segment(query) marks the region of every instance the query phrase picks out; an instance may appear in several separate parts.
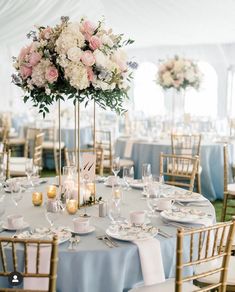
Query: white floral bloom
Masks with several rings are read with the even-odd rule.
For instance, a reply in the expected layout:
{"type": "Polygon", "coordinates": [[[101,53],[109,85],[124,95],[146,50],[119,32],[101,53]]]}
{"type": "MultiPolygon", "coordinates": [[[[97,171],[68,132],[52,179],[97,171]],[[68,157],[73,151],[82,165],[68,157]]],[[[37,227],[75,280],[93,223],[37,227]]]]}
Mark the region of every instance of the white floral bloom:
{"type": "Polygon", "coordinates": [[[162,76],[163,83],[165,86],[169,86],[172,85],[173,81],[171,74],[169,71],[166,71],[162,76]]]}
{"type": "Polygon", "coordinates": [[[45,92],[48,96],[49,95],[51,94],[51,90],[47,87],[46,87],[45,92]]]}
{"type": "Polygon", "coordinates": [[[70,62],[67,58],[65,54],[62,54],[58,56],[57,63],[63,67],[63,68],[67,67],[70,63],[70,62]]]}
{"type": "Polygon", "coordinates": [[[47,81],[45,77],[45,73],[47,68],[53,65],[50,61],[49,59],[41,59],[39,63],[35,66],[33,67],[32,72],[32,84],[36,85],[38,87],[45,87],[45,86],[47,83],[47,81]]]}
{"type": "Polygon", "coordinates": [[[106,90],[113,90],[115,88],[116,84],[114,83],[109,84],[109,83],[103,81],[98,79],[95,79],[92,83],[92,85],[96,88],[101,89],[105,91],[106,90]]]}
{"type": "Polygon", "coordinates": [[[183,60],[176,60],[174,64],[174,70],[176,73],[180,72],[184,69],[185,63],[183,60]]]}
{"type": "Polygon", "coordinates": [[[101,36],[101,40],[103,44],[109,46],[111,48],[112,48],[114,44],[112,40],[109,36],[110,35],[104,34],[101,36]]]}
{"type": "Polygon", "coordinates": [[[73,62],[77,63],[79,62],[81,57],[83,53],[81,49],[77,47],[71,47],[68,51],[67,53],[68,59],[72,61],[73,62]]]}
{"type": "Polygon", "coordinates": [[[196,77],[194,71],[191,69],[190,69],[186,71],[184,76],[185,78],[186,79],[191,83],[195,82],[196,77]]]}
{"type": "Polygon", "coordinates": [[[107,67],[109,63],[109,59],[108,56],[107,56],[99,50],[98,49],[94,51],[94,54],[93,52],[96,61],[96,65],[105,68],[107,67]]]}
{"type": "Polygon", "coordinates": [[[65,68],[65,75],[66,79],[70,82],[71,86],[72,86],[79,90],[86,89],[90,84],[88,79],[87,70],[85,66],[80,62],[77,64],[70,62],[70,65],[65,68]]]}

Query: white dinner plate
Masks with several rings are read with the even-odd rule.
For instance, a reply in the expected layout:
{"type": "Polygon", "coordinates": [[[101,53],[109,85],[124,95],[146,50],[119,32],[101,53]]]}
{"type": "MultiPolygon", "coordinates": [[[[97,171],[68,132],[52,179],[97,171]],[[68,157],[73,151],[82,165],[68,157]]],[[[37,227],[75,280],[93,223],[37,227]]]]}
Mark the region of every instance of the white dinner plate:
{"type": "Polygon", "coordinates": [[[95,227],[93,226],[89,226],[88,230],[81,232],[76,232],[72,229],[68,229],[68,231],[70,231],[72,233],[80,235],[84,235],[89,234],[95,231],[95,227]]]}
{"type": "Polygon", "coordinates": [[[138,180],[134,180],[131,184],[130,182],[130,187],[134,189],[138,189],[142,190],[144,187],[144,183],[142,181],[138,180]]]}
{"type": "Polygon", "coordinates": [[[156,236],[158,232],[157,228],[153,227],[152,228],[148,227],[147,226],[145,230],[140,230],[140,228],[136,227],[131,227],[117,231],[114,231],[110,228],[107,229],[106,232],[107,235],[115,239],[123,241],[129,241],[142,240],[146,240],[152,238],[156,236]]]}
{"type": "Polygon", "coordinates": [[[196,193],[192,193],[188,191],[178,191],[178,190],[166,197],[171,198],[175,200],[176,201],[188,203],[186,202],[198,202],[207,201],[207,199],[200,194],[196,193]]]}
{"type": "Polygon", "coordinates": [[[192,209],[188,208],[179,208],[175,209],[171,209],[165,210],[160,213],[161,217],[170,221],[173,221],[187,223],[195,223],[195,220],[208,219],[212,216],[211,215],[199,210],[192,209]]]}
{"type": "Polygon", "coordinates": [[[27,238],[28,239],[36,239],[47,240],[51,240],[54,234],[55,236],[55,233],[58,237],[58,243],[61,244],[67,241],[71,238],[71,233],[69,230],[62,228],[60,228],[56,230],[51,231],[47,228],[36,228],[32,231],[24,231],[17,235],[17,238],[23,239],[27,238]]]}
{"type": "Polygon", "coordinates": [[[23,222],[23,225],[19,228],[15,228],[9,227],[7,222],[5,222],[2,224],[2,228],[6,230],[13,231],[21,230],[25,229],[29,227],[29,223],[25,222],[23,222]]]}

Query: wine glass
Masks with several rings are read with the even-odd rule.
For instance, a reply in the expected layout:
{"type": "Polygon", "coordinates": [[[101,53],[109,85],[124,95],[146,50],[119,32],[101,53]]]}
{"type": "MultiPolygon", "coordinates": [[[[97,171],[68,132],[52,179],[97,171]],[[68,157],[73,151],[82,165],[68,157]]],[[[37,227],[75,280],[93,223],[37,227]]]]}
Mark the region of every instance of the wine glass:
{"type": "Polygon", "coordinates": [[[147,198],[147,205],[150,210],[149,215],[151,217],[155,217],[157,216],[155,212],[156,209],[158,205],[158,200],[160,195],[159,190],[159,185],[154,182],[155,181],[150,181],[147,185],[146,190],[148,195],[147,198]]]}
{"type": "Polygon", "coordinates": [[[11,192],[12,200],[17,208],[17,205],[18,207],[20,201],[23,199],[22,190],[23,190],[20,182],[21,181],[13,180],[9,183],[9,187],[11,192]]]}
{"type": "Polygon", "coordinates": [[[119,217],[120,219],[121,211],[120,200],[114,199],[113,199],[109,202],[108,207],[108,215],[111,221],[111,228],[114,230],[112,231],[117,231],[118,227],[119,217]]]}
{"type": "Polygon", "coordinates": [[[114,174],[116,178],[117,176],[120,171],[120,157],[114,157],[112,161],[112,171],[114,174]]]}
{"type": "Polygon", "coordinates": [[[44,212],[46,219],[50,225],[50,231],[55,225],[55,221],[58,219],[60,211],[60,207],[57,200],[49,200],[45,205],[44,212]]]}
{"type": "Polygon", "coordinates": [[[31,181],[31,176],[32,176],[34,172],[34,168],[33,159],[26,159],[25,168],[26,176],[27,174],[28,184],[29,186],[33,187],[32,180],[31,181]]]}
{"type": "Polygon", "coordinates": [[[151,168],[151,164],[147,163],[144,163],[142,166],[142,173],[143,189],[143,195],[147,196],[147,185],[150,181],[152,178],[151,168]]]}
{"type": "Polygon", "coordinates": [[[125,183],[125,188],[123,189],[128,190],[132,189],[130,187],[130,183],[133,182],[134,178],[134,168],[133,166],[131,167],[123,167],[123,179],[125,183]]]}

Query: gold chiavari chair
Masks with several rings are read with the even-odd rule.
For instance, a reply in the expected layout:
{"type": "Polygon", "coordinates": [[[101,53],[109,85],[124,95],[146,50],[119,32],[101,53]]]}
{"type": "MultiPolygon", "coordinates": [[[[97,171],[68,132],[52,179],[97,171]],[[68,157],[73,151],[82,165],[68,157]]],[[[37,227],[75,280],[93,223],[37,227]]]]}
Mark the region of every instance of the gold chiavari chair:
{"type": "Polygon", "coordinates": [[[229,168],[228,149],[228,145],[226,144],[225,143],[223,147],[224,163],[224,192],[223,205],[221,217],[221,221],[225,221],[227,216],[231,216],[235,215],[235,183],[229,184],[228,183],[228,172],[229,168]]]}
{"type": "Polygon", "coordinates": [[[160,153],[160,175],[164,176],[166,184],[168,184],[176,186],[188,188],[191,191],[193,191],[195,176],[197,170],[198,164],[198,160],[199,162],[198,156],[192,157],[184,156],[180,155],[166,154],[160,153]]]}
{"type": "MultiPolygon", "coordinates": [[[[106,131],[98,130],[100,131],[96,131],[96,148],[102,148],[104,157],[103,166],[104,170],[107,170],[111,175],[112,173],[112,162],[114,154],[113,147],[113,143],[111,135],[111,131],[106,131]]],[[[130,159],[122,158],[121,157],[119,161],[120,165],[120,168],[126,167],[130,166],[128,167],[134,166],[134,161],[130,159]]]]}
{"type": "Polygon", "coordinates": [[[196,173],[195,179],[198,193],[201,193],[201,180],[200,176],[201,174],[202,168],[200,165],[200,153],[201,139],[201,135],[199,134],[185,135],[187,134],[173,134],[172,132],[171,136],[172,154],[176,155],[180,155],[192,157],[196,155],[199,157],[199,161],[198,166],[196,173]]]}
{"type": "Polygon", "coordinates": [[[0,288],[0,291],[28,291],[41,292],[45,291],[52,292],[56,292],[57,265],[58,259],[58,241],[57,236],[54,236],[52,240],[25,239],[11,238],[6,238],[4,237],[0,238],[0,263],[1,261],[0,276],[3,277],[7,277],[14,271],[20,272],[24,279],[33,278],[48,279],[48,289],[43,291],[39,289],[37,290],[22,289],[10,288],[0,288]],[[40,257],[42,250],[46,248],[50,248],[50,259],[49,271],[40,271],[40,257]],[[30,248],[36,248],[36,255],[35,266],[29,268],[29,261],[33,259],[30,256],[30,248]],[[23,270],[20,271],[21,266],[19,263],[19,253],[17,250],[17,248],[22,250],[23,256],[23,270]]]}
{"type": "Polygon", "coordinates": [[[42,157],[43,149],[44,133],[40,133],[36,135],[34,143],[34,147],[33,158],[34,165],[38,166],[38,167],[42,168],[42,157]]]}
{"type": "Polygon", "coordinates": [[[234,270],[232,270],[235,263],[234,259],[231,261],[231,251],[232,239],[235,233],[235,221],[232,222],[221,223],[213,226],[187,230],[181,229],[177,229],[176,261],[176,271],[175,278],[169,279],[162,283],[150,286],[146,286],[132,289],[130,292],[178,292],[196,292],[216,291],[223,292],[235,290],[229,290],[229,284],[226,291],[227,280],[230,281],[229,277],[234,276],[234,270]],[[189,276],[184,273],[185,268],[193,270],[193,274],[189,276]],[[219,245],[217,245],[217,240],[219,232],[223,234],[223,237],[220,241],[219,245]],[[229,228],[229,233],[225,233],[225,228],[229,228]],[[212,276],[215,281],[208,281],[212,276]],[[189,241],[189,249],[188,244],[186,249],[186,242],[189,241]],[[225,238],[226,245],[223,244],[225,238]]]}
{"type": "Polygon", "coordinates": [[[3,152],[0,152],[0,166],[1,176],[3,176],[6,181],[10,176],[10,169],[9,164],[10,162],[11,150],[7,147],[6,146],[3,152]]]}
{"type": "MultiPolygon", "coordinates": [[[[103,159],[104,161],[103,154],[103,149],[101,148],[96,148],[95,151],[91,148],[87,148],[89,149],[81,149],[80,152],[83,153],[95,153],[96,155],[96,174],[101,175],[103,175],[103,159]]],[[[76,165],[76,155],[75,150],[67,149],[65,146],[64,150],[65,164],[67,166],[72,166],[76,165]]]]}

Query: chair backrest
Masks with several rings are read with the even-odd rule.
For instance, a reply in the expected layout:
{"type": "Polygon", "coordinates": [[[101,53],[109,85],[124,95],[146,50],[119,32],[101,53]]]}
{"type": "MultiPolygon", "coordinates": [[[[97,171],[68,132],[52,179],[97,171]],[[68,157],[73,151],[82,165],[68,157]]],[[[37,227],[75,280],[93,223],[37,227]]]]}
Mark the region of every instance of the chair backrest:
{"type": "Polygon", "coordinates": [[[111,133],[111,131],[106,131],[98,130],[97,132],[96,130],[96,135],[95,140],[96,138],[95,145],[96,145],[95,147],[100,149],[101,148],[103,149],[104,161],[106,161],[109,163],[104,166],[108,166],[108,167],[111,172],[112,166],[113,147],[111,133]]]}
{"type": "MultiPolygon", "coordinates": [[[[43,290],[50,292],[56,292],[57,265],[58,259],[58,247],[57,236],[54,236],[52,240],[24,239],[12,238],[8,238],[4,237],[0,238],[0,265],[1,269],[0,272],[0,276],[7,277],[14,271],[20,272],[24,278],[32,278],[49,279],[48,290],[43,290]],[[40,255],[43,249],[50,248],[50,263],[48,271],[40,271],[40,255]],[[29,267],[29,263],[32,259],[29,253],[30,253],[29,248],[36,248],[36,258],[34,267],[30,262],[30,269],[29,267]],[[23,257],[23,271],[20,261],[23,257]],[[19,251],[22,250],[22,256],[21,258],[19,251]]],[[[8,287],[7,291],[16,291],[16,288],[9,289],[8,287]]],[[[17,291],[30,291],[28,290],[17,289],[17,291]]],[[[38,292],[42,290],[32,290],[38,292]]]]}
{"type": "Polygon", "coordinates": [[[224,144],[223,149],[224,166],[224,194],[227,194],[228,192],[228,177],[229,169],[228,152],[228,144],[226,144],[228,143],[224,144]]]}
{"type": "Polygon", "coordinates": [[[11,151],[8,147],[2,152],[0,152],[0,172],[1,172],[0,176],[4,177],[4,179],[8,179],[10,176],[10,166],[9,168],[10,161],[11,151]]]}
{"type": "Polygon", "coordinates": [[[199,159],[198,156],[191,157],[179,155],[167,154],[160,153],[160,175],[163,175],[166,183],[172,185],[176,186],[185,187],[189,189],[191,191],[193,191],[195,176],[197,170],[198,164],[199,159]]]}
{"type": "Polygon", "coordinates": [[[30,127],[26,129],[26,140],[24,150],[24,157],[29,158],[33,158],[34,149],[35,145],[34,146],[35,142],[36,135],[40,133],[42,131],[38,128],[30,128],[30,127]]]}
{"type": "Polygon", "coordinates": [[[218,281],[217,283],[209,284],[202,288],[194,291],[211,291],[217,288],[221,292],[226,292],[226,286],[229,258],[231,253],[232,239],[235,233],[235,221],[231,222],[221,223],[213,226],[196,229],[185,230],[183,229],[178,229],[177,234],[176,266],[175,292],[183,292],[183,283],[195,280],[200,286],[200,278],[219,273],[218,281]],[[188,268],[192,267],[195,273],[191,276],[185,276],[182,270],[186,267],[188,268]],[[218,238],[219,234],[222,234],[220,241],[218,246],[218,238]],[[229,232],[225,233],[227,228],[229,228],[229,232]],[[224,246],[224,241],[227,244],[224,246]],[[186,246],[186,241],[187,243],[187,249],[186,246]]]}
{"type": "Polygon", "coordinates": [[[191,156],[196,156],[194,155],[200,156],[200,155],[201,135],[199,134],[185,135],[187,134],[173,134],[172,132],[171,136],[172,154],[178,155],[191,156]]]}
{"type": "Polygon", "coordinates": [[[229,132],[231,138],[232,136],[234,139],[235,135],[235,119],[230,119],[229,123],[230,133],[229,132]]]}
{"type": "MultiPolygon", "coordinates": [[[[96,155],[96,173],[100,175],[103,175],[103,159],[104,161],[103,153],[103,149],[98,147],[94,150],[93,148],[83,149],[80,150],[81,153],[95,153],[96,155]]],[[[65,164],[67,166],[74,166],[76,163],[76,154],[74,149],[70,149],[64,148],[65,164]]]]}
{"type": "Polygon", "coordinates": [[[40,167],[42,166],[42,157],[43,147],[44,133],[40,133],[36,135],[34,143],[33,160],[35,166],[36,165],[40,167]]]}

